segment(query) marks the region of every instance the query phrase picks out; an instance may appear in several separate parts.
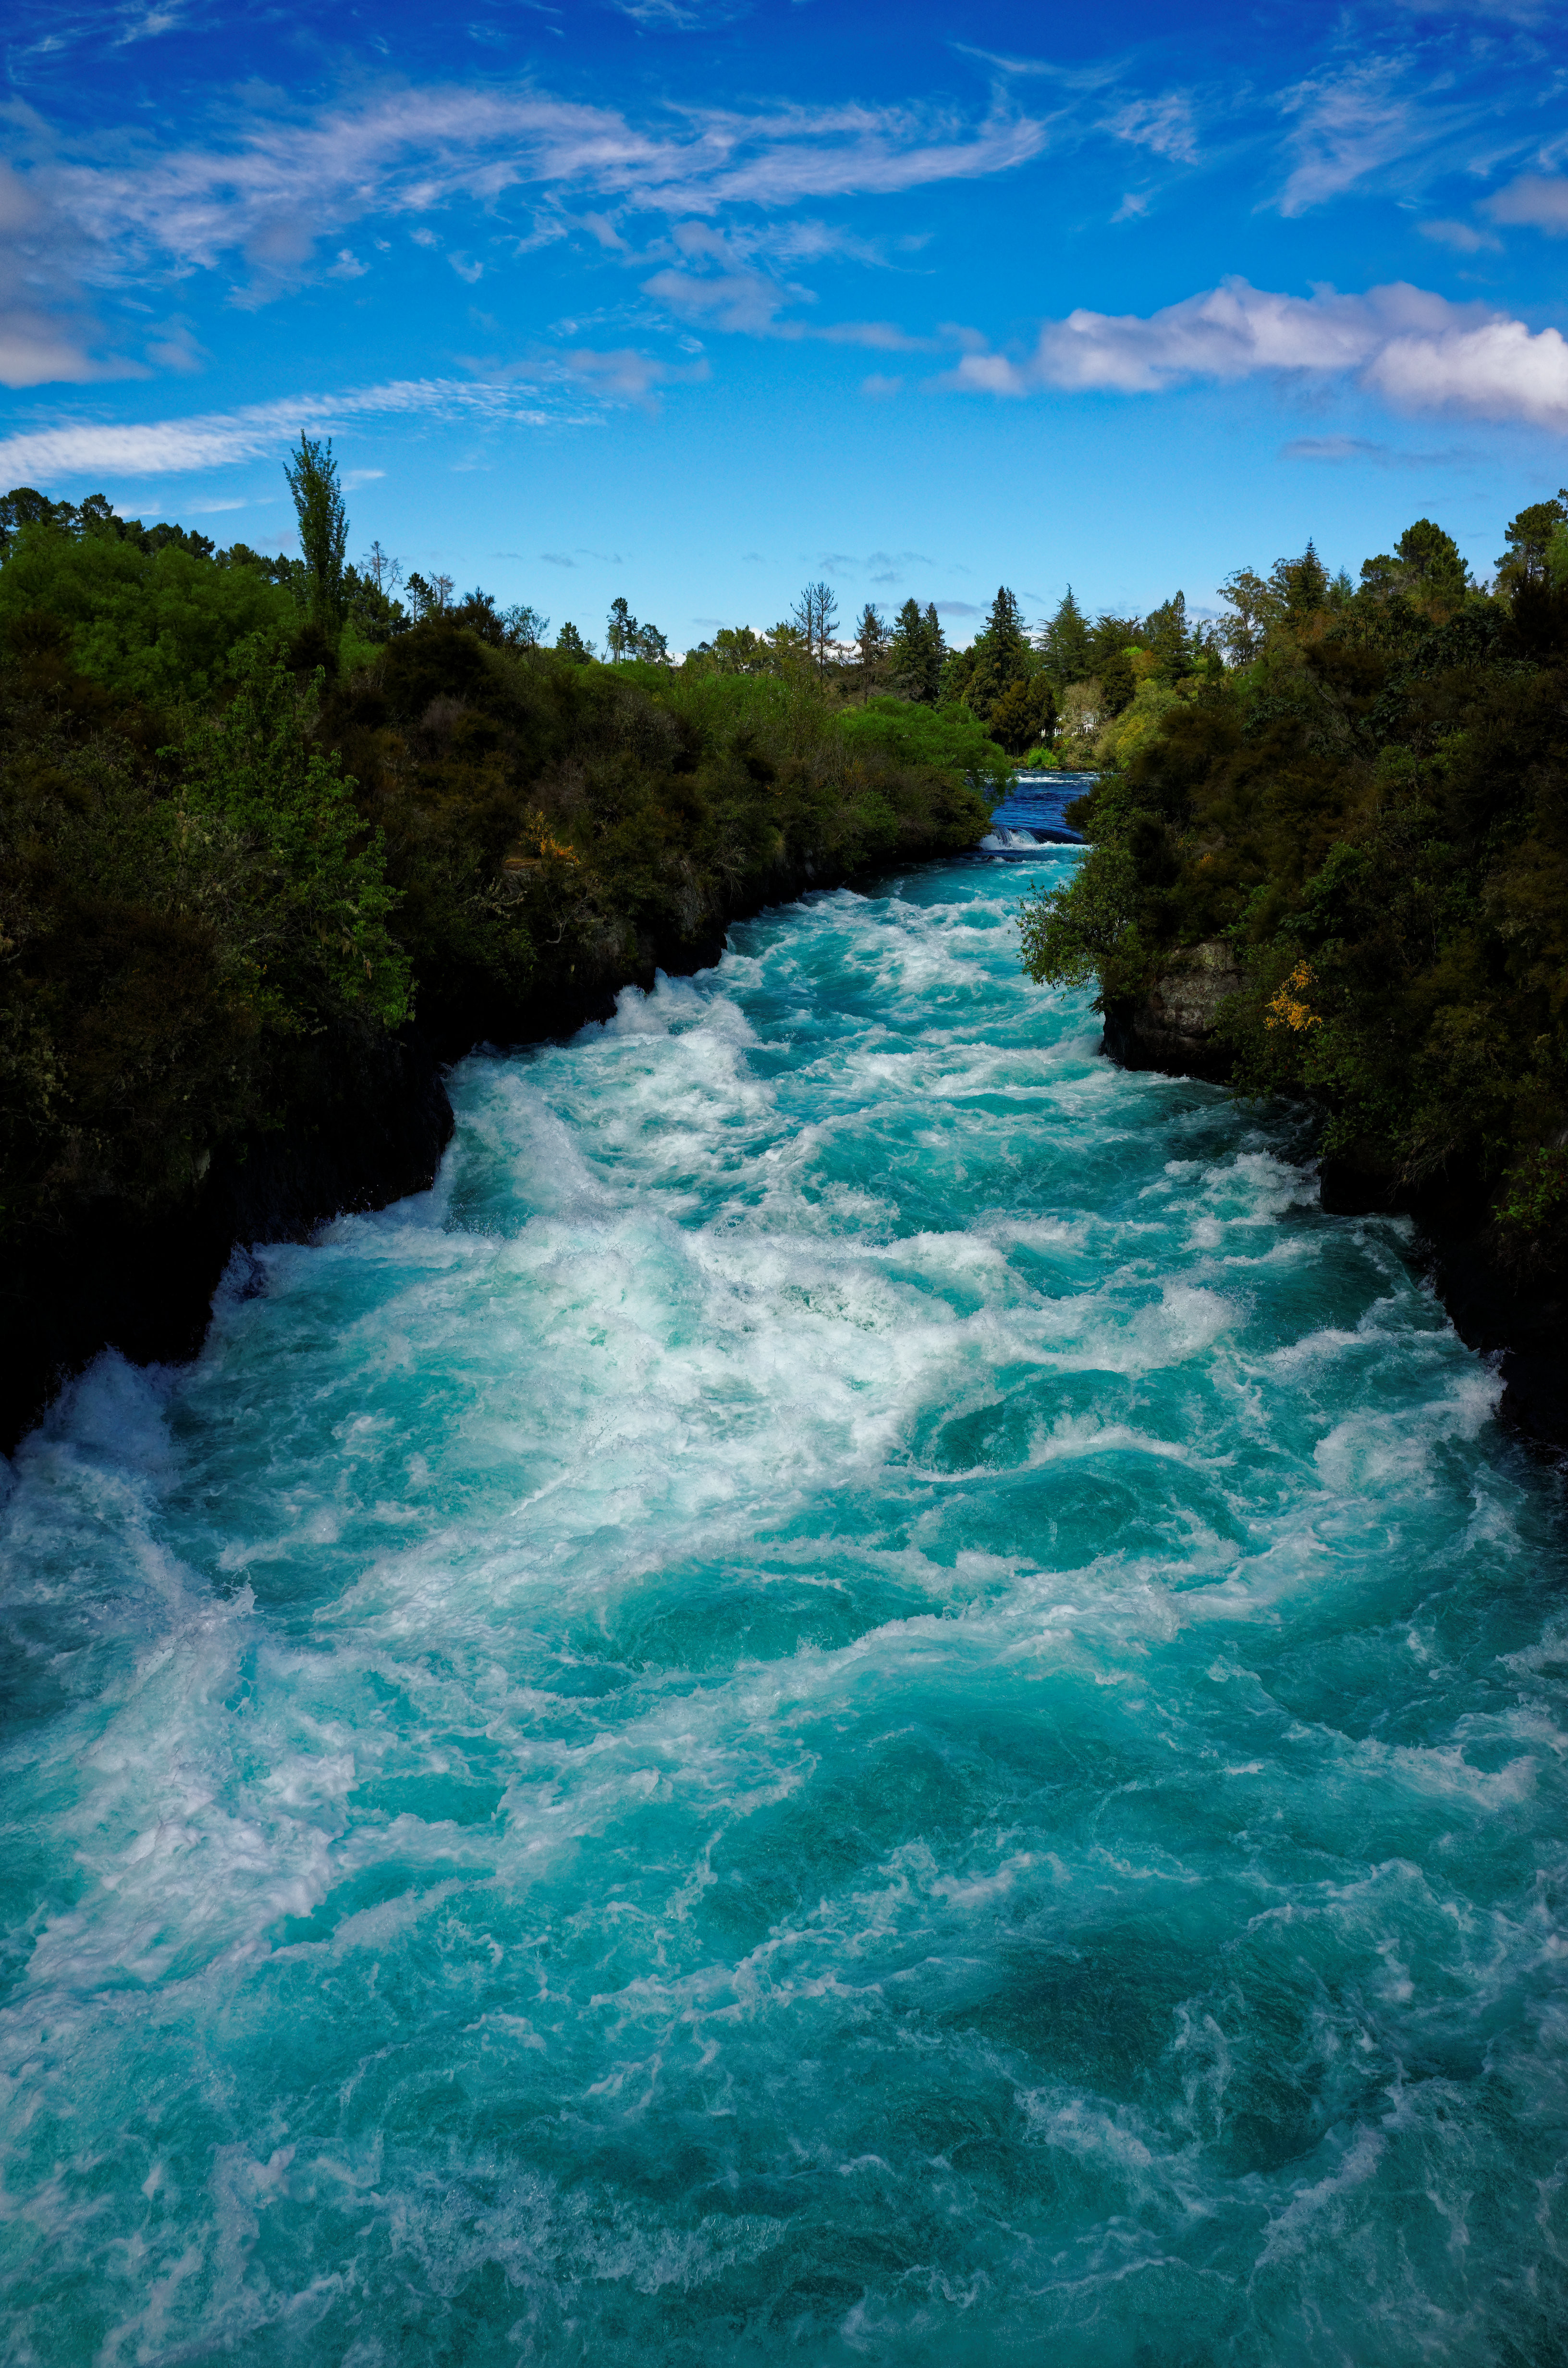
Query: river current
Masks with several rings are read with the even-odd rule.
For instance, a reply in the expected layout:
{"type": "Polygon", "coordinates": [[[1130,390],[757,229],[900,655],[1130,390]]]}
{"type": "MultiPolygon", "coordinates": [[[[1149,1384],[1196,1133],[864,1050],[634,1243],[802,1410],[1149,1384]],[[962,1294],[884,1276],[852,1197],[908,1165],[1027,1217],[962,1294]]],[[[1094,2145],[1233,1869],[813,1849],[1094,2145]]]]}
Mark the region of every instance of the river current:
{"type": "Polygon", "coordinates": [[[17,1452],[5,1509],[4,1987],[0,2044],[5,2357],[17,2363],[653,2367],[1368,2368],[1562,2361],[1568,2226],[1565,1563],[1558,1484],[1495,1427],[1496,1386],[1413,1269],[1402,1224],[1323,1215],[1292,1118],[1106,1062],[1087,997],[1035,989],[1017,967],[1018,891],[1079,859],[1013,835],[1040,813],[1024,793],[989,851],[737,926],[717,969],[637,993],[569,1043],[465,1061],[452,1080],[460,1127],[432,1193],[235,1264],[197,1363],[151,1374],[103,1358],[17,1452]]]}

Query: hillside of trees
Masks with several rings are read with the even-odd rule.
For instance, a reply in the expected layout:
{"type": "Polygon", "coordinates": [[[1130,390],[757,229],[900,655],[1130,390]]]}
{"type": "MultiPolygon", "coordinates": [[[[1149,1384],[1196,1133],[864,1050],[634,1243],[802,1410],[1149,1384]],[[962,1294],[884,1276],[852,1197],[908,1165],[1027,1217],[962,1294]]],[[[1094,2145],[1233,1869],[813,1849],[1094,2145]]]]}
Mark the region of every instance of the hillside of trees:
{"type": "Polygon", "coordinates": [[[303,441],[290,469],[303,556],[285,559],[117,517],[101,495],[72,507],[20,488],[0,502],[0,1209],[9,1367],[0,1420],[12,1436],[61,1375],[111,1336],[169,1354],[187,1335],[128,1315],[117,1333],[93,1302],[199,1236],[205,1267],[185,1295],[203,1309],[232,1235],[294,1229],[349,1201],[411,1189],[428,1161],[437,1064],[482,1039],[519,1042],[581,1020],[624,984],[716,957],[727,920],[772,898],[976,842],[1011,775],[1007,757],[962,703],[911,699],[888,678],[846,696],[818,635],[747,666],[709,651],[673,666],[662,636],[616,604],[605,663],[568,627],[547,647],[545,619],[400,570],[377,549],[355,566],[330,450],[303,441]],[[399,1139],[394,1102],[424,1094],[423,1150],[399,1139]]]}
{"type": "Polygon", "coordinates": [[[1221,1006],[1218,1029],[1242,1090],[1301,1096],[1316,1110],[1331,1176],[1352,1178],[1364,1204],[1460,1212],[1483,1230],[1490,1257],[1518,1283],[1551,1292],[1568,1271],[1568,491],[1514,518],[1491,585],[1475,583],[1449,534],[1424,518],[1350,578],[1330,578],[1314,552],[1231,579],[1222,666],[1201,652],[1185,669],[1155,665],[1152,637],[1128,662],[1145,670],[1091,791],[1068,810],[1093,845],[1067,890],[1038,898],[1026,913],[1024,959],[1038,980],[1096,985],[1108,1012],[1137,1007],[1180,950],[1202,943],[1233,949],[1240,984],[1221,1006]]]}

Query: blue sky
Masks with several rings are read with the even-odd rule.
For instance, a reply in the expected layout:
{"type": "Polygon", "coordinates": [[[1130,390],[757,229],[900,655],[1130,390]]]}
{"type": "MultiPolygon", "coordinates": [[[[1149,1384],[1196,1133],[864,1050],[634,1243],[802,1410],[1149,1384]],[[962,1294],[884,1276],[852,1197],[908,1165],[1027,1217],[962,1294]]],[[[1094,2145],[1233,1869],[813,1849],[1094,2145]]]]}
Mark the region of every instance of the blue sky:
{"type": "Polygon", "coordinates": [[[1180,586],[1200,609],[1228,571],[1316,542],[1351,570],[1418,514],[1436,515],[1485,572],[1509,514],[1568,479],[1568,20],[1550,0],[1369,5],[926,6],[914,0],[475,0],[465,11],[166,0],[12,0],[0,187],[0,484],[24,482],[276,549],[291,546],[280,455],[300,427],[332,435],[349,493],[352,537],[598,633],[618,592],[683,646],[722,622],[773,622],[809,576],[829,575],[847,620],[864,600],[934,599],[961,640],[1002,579],[1039,615],[1073,582],[1085,606],[1142,610],[1180,586]]]}

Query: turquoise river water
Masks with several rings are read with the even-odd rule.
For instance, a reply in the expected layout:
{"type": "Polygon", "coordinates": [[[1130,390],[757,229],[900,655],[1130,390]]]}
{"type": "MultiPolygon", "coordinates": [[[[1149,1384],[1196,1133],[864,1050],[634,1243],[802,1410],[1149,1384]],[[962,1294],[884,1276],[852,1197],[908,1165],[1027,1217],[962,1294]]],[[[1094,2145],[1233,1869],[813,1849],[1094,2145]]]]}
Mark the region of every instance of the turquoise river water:
{"type": "Polygon", "coordinates": [[[466,1061],[452,1080],[460,1129],[433,1192],[236,1268],[199,1362],[152,1375],[104,1358],[17,1455],[5,1507],[3,2352],[10,2362],[767,2368],[884,2362],[923,2368],[1335,2368],[1562,2361],[1568,2225],[1565,1564],[1558,1484],[1495,1427],[1496,1386],[1409,1265],[1401,1224],[1322,1215],[1292,1119],[1107,1063],[1087,999],[1032,988],[1017,968],[1017,892],[1077,857],[1004,834],[990,852],[762,916],[713,971],[639,994],[568,1044],[466,1061]]]}

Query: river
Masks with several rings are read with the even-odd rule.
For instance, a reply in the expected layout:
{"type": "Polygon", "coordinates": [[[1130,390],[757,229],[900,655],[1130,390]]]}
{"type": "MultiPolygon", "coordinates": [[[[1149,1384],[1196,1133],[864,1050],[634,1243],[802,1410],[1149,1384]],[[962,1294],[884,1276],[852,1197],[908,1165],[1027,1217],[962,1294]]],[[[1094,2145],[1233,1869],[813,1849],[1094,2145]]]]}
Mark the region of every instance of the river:
{"type": "MultiPolygon", "coordinates": [[[[1324,1216],[1294,1120],[1105,1061],[1087,998],[1033,988],[1017,968],[1017,893],[1078,859],[1006,835],[988,851],[738,926],[717,969],[638,993],[567,1044],[468,1059],[453,1077],[460,1128],[433,1192],[235,1266],[196,1365],[153,1374],[103,1358],[17,1453],[6,1505],[4,2158],[6,2357],[19,2363],[655,2368],[1331,2368],[1562,2360],[1568,2157],[1564,1557],[1559,1486],[1494,1424],[1496,1387],[1409,1265],[1403,1224],[1324,1216]]],[[[1003,834],[1051,820],[1038,783],[998,819],[1003,834]]]]}

